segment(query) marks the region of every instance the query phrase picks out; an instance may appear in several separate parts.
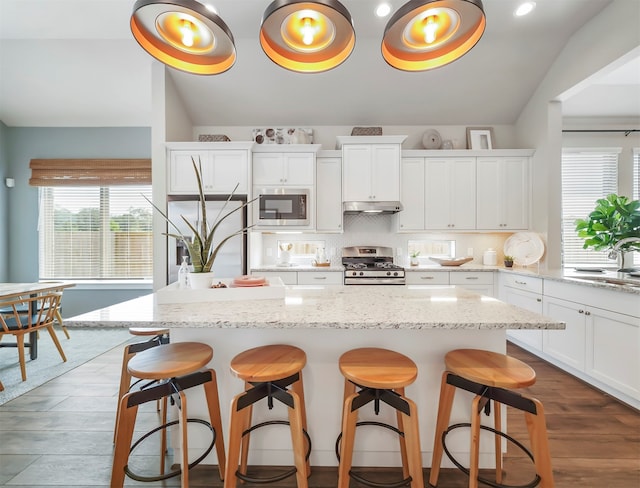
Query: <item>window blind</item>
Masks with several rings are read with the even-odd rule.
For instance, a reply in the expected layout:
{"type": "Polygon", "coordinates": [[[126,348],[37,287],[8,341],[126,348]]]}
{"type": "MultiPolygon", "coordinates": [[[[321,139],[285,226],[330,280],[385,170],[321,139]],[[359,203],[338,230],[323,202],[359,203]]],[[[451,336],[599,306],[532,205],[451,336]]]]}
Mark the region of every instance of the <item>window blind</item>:
{"type": "Polygon", "coordinates": [[[39,239],[39,279],[150,279],[152,275],[152,207],[143,195],[151,200],[151,185],[124,185],[120,186],[49,186],[40,188],[39,239]]]}
{"type": "Polygon", "coordinates": [[[584,240],[578,237],[575,228],[575,220],[579,218],[587,218],[595,206],[597,200],[617,191],[617,173],[619,148],[608,148],[604,149],[564,149],[562,156],[562,259],[564,267],[585,266],[615,266],[615,262],[607,258],[607,251],[595,251],[591,249],[583,249],[584,240]]]}
{"type": "Polygon", "coordinates": [[[151,159],[32,159],[30,163],[31,175],[29,182],[30,186],[78,186],[140,185],[151,184],[151,159]]]}

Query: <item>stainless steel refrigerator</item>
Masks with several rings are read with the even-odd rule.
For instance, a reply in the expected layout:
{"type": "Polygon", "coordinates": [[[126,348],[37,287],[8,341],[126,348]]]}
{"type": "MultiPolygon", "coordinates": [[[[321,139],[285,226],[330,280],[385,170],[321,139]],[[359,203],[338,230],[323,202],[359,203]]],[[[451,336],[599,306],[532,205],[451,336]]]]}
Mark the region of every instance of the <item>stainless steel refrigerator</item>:
{"type": "MultiPolygon", "coordinates": [[[[225,243],[218,254],[212,269],[216,276],[222,278],[231,278],[242,275],[247,274],[247,238],[246,233],[234,237],[225,243]]],[[[191,232],[181,216],[182,214],[191,223],[201,220],[200,204],[197,197],[189,196],[170,196],[168,203],[168,217],[180,230],[187,237],[191,237],[191,232]]],[[[211,227],[216,220],[230,211],[242,206],[246,201],[243,197],[234,197],[220,213],[228,197],[222,196],[206,196],[206,203],[207,219],[211,227]]],[[[222,222],[215,234],[214,246],[229,235],[246,227],[247,223],[247,213],[246,207],[236,211],[222,222]]],[[[186,248],[182,242],[172,238],[168,238],[168,266],[167,271],[168,283],[176,282],[178,278],[178,271],[181,264],[183,255],[188,255],[186,248]]],[[[175,229],[169,226],[168,233],[175,233],[175,229]]]]}

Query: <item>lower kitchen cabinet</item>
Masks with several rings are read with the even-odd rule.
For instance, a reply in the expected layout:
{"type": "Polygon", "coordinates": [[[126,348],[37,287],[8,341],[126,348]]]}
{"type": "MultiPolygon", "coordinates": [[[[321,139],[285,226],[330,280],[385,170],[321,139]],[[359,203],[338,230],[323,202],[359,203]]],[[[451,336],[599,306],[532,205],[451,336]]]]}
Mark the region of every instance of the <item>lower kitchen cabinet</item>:
{"type": "Polygon", "coordinates": [[[487,296],[495,296],[494,287],[494,272],[490,272],[456,271],[458,272],[436,271],[406,271],[406,285],[431,285],[435,286],[450,285],[454,285],[487,296]]]}
{"type": "Polygon", "coordinates": [[[566,323],[565,330],[544,331],[543,336],[543,349],[544,353],[580,371],[584,371],[585,367],[586,345],[585,305],[576,303],[552,297],[543,297],[543,314],[566,323]]]}
{"type": "Polygon", "coordinates": [[[262,272],[263,271],[256,273],[267,278],[268,279],[276,277],[279,277],[285,285],[297,285],[297,273],[294,271],[262,272]]]}
{"type": "Polygon", "coordinates": [[[406,279],[406,285],[449,285],[449,273],[436,271],[431,272],[427,271],[408,271],[405,273],[406,279]]]}
{"type": "Polygon", "coordinates": [[[285,285],[342,285],[343,281],[343,272],[339,271],[270,271],[266,272],[259,272],[259,274],[268,278],[273,277],[280,277],[285,285]]]}
{"type": "MultiPolygon", "coordinates": [[[[506,302],[538,314],[543,314],[543,298],[542,294],[543,282],[541,278],[519,276],[500,273],[499,277],[500,287],[500,291],[499,295],[500,299],[506,302]]],[[[507,337],[513,342],[535,353],[542,351],[543,341],[543,330],[507,330],[507,337]]]]}

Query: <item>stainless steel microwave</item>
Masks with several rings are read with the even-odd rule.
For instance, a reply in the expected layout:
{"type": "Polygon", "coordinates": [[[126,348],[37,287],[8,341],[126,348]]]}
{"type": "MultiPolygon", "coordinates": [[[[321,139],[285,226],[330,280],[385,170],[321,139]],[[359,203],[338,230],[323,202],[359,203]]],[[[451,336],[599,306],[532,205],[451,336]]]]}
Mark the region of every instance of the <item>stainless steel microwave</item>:
{"type": "Polygon", "coordinates": [[[257,224],[268,226],[305,226],[310,224],[310,189],[274,188],[261,188],[258,192],[258,215],[257,224]]]}

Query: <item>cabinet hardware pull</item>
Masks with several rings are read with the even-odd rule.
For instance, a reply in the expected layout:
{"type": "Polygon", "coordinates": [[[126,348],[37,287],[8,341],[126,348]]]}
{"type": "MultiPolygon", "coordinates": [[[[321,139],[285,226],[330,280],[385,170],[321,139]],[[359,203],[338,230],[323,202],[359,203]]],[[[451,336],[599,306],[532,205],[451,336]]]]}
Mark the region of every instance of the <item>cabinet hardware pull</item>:
{"type": "Polygon", "coordinates": [[[542,302],[542,299],[541,298],[537,298],[536,301],[538,302],[542,302]]]}
{"type": "Polygon", "coordinates": [[[527,282],[526,282],[515,280],[515,283],[518,284],[523,285],[527,285],[527,282]]]}
{"type": "Polygon", "coordinates": [[[579,308],[578,313],[583,314],[584,312],[584,310],[580,309],[579,308]]]}
{"type": "Polygon", "coordinates": [[[591,315],[591,312],[587,311],[585,311],[585,315],[591,315]]]}
{"type": "Polygon", "coordinates": [[[428,280],[433,279],[435,278],[432,276],[421,276],[420,279],[424,280],[428,280]]]}
{"type": "Polygon", "coordinates": [[[319,277],[314,277],[314,279],[318,280],[322,280],[326,279],[326,276],[321,276],[319,277]]]}
{"type": "Polygon", "coordinates": [[[470,276],[472,277],[465,277],[466,280],[476,280],[479,278],[475,276],[470,276]]]}

